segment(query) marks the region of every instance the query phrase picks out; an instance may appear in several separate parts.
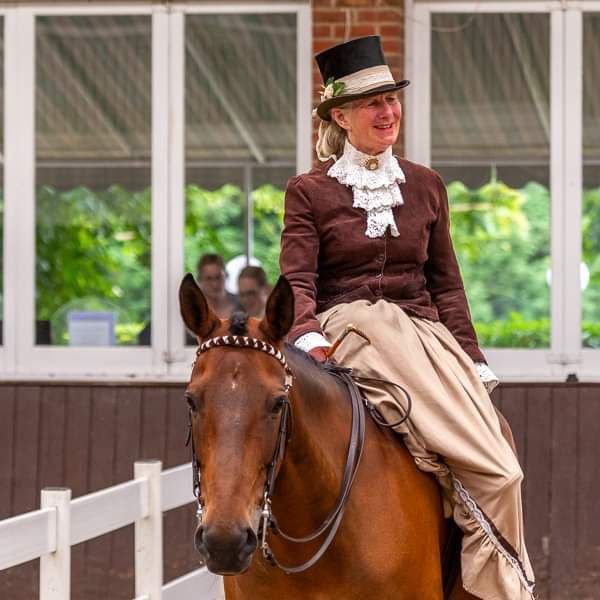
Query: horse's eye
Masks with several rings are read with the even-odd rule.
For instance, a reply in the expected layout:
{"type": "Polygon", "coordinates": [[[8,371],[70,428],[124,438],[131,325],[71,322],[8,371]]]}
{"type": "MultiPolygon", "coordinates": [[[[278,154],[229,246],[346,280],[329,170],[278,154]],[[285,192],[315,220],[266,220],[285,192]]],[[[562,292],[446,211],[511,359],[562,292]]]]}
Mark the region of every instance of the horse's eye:
{"type": "Polygon", "coordinates": [[[190,394],[186,393],[185,396],[186,401],[189,407],[192,411],[197,411],[198,409],[196,399],[190,394]]]}
{"type": "Polygon", "coordinates": [[[280,412],[283,407],[288,401],[287,396],[283,395],[278,397],[277,397],[275,401],[271,410],[272,412],[276,414],[280,412]]]}

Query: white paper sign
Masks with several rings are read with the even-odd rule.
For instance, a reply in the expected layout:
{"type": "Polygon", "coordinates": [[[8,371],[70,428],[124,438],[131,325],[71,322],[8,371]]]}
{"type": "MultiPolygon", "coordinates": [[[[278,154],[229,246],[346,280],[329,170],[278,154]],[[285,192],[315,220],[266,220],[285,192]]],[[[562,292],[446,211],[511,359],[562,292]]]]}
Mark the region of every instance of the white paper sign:
{"type": "Polygon", "coordinates": [[[115,313],[111,312],[77,311],[70,311],[67,316],[68,325],[69,341],[69,346],[110,346],[115,345],[115,326],[116,318],[115,313]]]}

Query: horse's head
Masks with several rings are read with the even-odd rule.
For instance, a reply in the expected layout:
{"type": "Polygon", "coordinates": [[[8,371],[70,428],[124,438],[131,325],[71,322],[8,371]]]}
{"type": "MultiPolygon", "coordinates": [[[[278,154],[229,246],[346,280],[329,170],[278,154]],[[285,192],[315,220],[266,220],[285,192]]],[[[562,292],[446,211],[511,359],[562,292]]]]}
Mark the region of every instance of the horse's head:
{"type": "MultiPolygon", "coordinates": [[[[191,413],[192,438],[201,477],[201,499],[203,506],[203,516],[195,535],[196,546],[211,571],[223,574],[237,574],[247,569],[257,546],[257,533],[268,466],[274,456],[282,410],[287,400],[286,373],[281,363],[268,353],[249,348],[216,345],[198,355],[186,391],[186,397],[191,413]]],[[[180,285],[180,309],[185,324],[198,338],[200,342],[223,336],[241,335],[261,340],[278,349],[293,323],[294,311],[293,293],[287,280],[280,278],[267,301],[265,317],[261,320],[235,315],[230,319],[221,321],[210,309],[204,296],[189,273],[180,285]]]]}

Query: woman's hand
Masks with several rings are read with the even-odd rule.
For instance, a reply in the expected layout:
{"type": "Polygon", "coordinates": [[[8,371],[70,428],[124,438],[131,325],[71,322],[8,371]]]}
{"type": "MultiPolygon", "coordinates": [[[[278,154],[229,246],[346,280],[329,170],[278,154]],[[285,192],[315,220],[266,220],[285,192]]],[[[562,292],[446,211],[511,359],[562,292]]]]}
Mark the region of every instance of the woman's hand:
{"type": "Polygon", "coordinates": [[[322,332],[312,331],[301,336],[294,342],[295,346],[311,355],[313,359],[320,363],[328,361],[327,350],[331,345],[322,332]]]}
{"type": "Polygon", "coordinates": [[[318,362],[326,362],[328,358],[326,353],[327,347],[314,347],[307,353],[311,356],[318,362]]]}

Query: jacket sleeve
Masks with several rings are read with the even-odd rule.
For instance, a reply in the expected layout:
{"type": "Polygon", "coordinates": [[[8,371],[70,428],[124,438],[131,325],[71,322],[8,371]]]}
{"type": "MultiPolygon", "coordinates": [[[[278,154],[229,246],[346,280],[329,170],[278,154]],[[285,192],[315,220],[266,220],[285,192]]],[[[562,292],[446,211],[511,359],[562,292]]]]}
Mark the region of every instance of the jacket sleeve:
{"type": "Polygon", "coordinates": [[[319,245],[319,237],[310,200],[302,187],[300,175],[289,180],[285,195],[284,227],[281,239],[280,268],[281,274],[285,276],[293,288],[295,301],[295,318],[293,327],[288,336],[289,341],[293,343],[301,336],[309,332],[322,333],[320,324],[316,317],[316,287],[319,245]]]}
{"type": "Polygon", "coordinates": [[[486,360],[478,345],[477,337],[473,325],[461,275],[450,235],[450,227],[449,208],[447,192],[441,177],[435,173],[435,191],[438,201],[438,216],[431,228],[428,251],[428,259],[425,266],[425,273],[428,290],[438,310],[440,320],[453,335],[465,352],[471,357],[473,361],[486,363],[486,360]]]}

